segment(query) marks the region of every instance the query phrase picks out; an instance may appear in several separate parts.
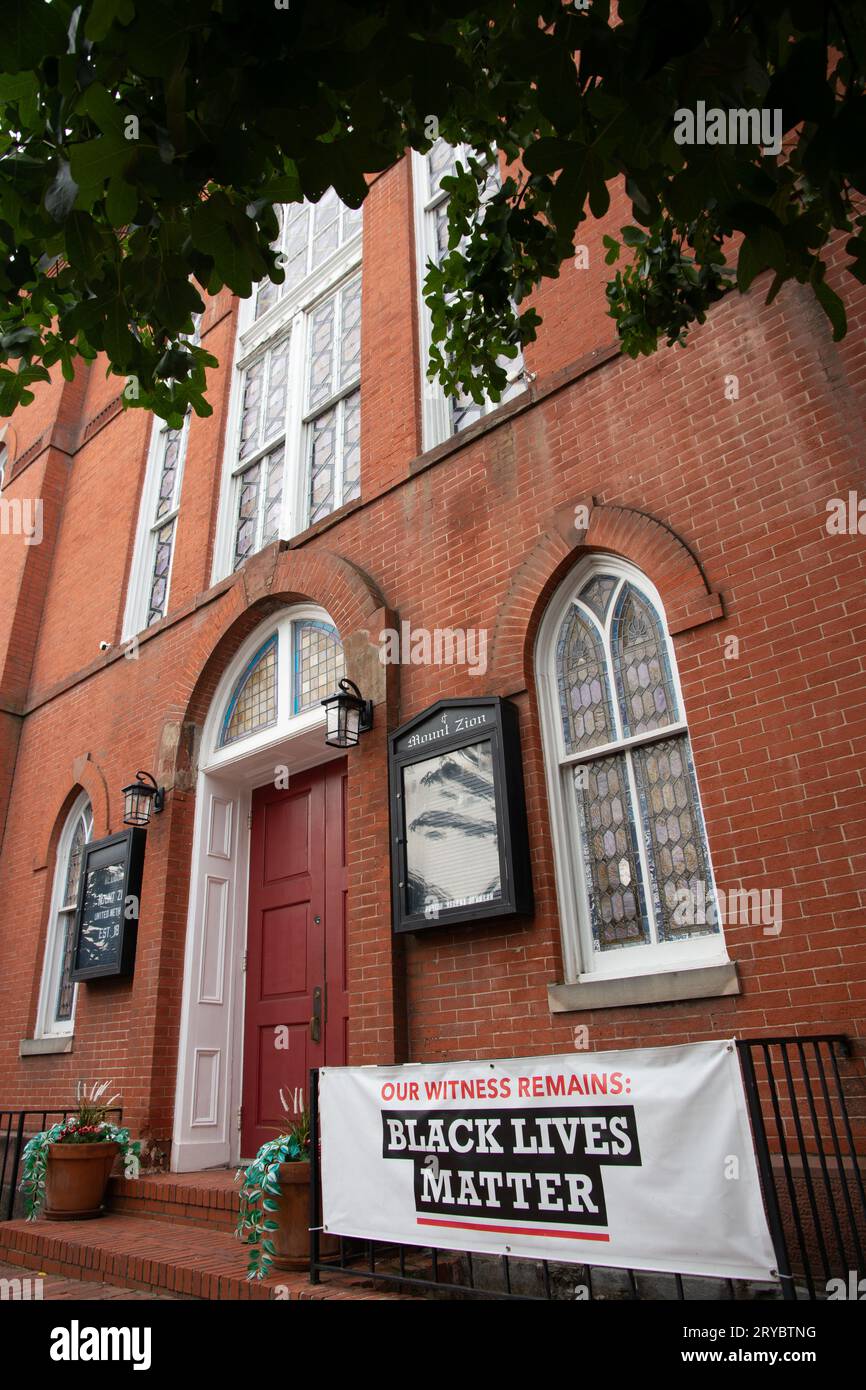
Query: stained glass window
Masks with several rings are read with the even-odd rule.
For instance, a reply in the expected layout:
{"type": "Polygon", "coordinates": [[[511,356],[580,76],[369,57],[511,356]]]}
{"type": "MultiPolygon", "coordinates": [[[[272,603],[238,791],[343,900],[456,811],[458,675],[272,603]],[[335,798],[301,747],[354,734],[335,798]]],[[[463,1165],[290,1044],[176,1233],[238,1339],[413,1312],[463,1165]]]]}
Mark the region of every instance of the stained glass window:
{"type": "Polygon", "coordinates": [[[239,432],[238,459],[247,465],[238,470],[237,507],[233,567],[237,568],[251,555],[279,537],[284,480],[285,442],[290,341],[287,334],[260,356],[245,370],[243,378],[239,432]]]}
{"type": "Polygon", "coordinates": [[[666,644],[657,615],[651,603],[627,583],[618,596],[613,624],[614,666],[624,733],[637,734],[676,722],[677,708],[666,644]]]}
{"type": "Polygon", "coordinates": [[[582,871],[592,952],[597,956],[622,948],[655,947],[719,932],[714,911],[681,911],[689,902],[715,907],[715,891],[690,744],[675,685],[673,658],[661,611],[637,581],[597,569],[589,574],[570,599],[553,644],[562,770],[576,813],[580,844],[571,851],[582,871]]]}
{"type": "Polygon", "coordinates": [[[361,281],[356,277],[317,307],[311,316],[309,358],[308,411],[311,416],[308,426],[309,451],[310,523],[315,522],[360,494],[360,391],[356,387],[360,371],[360,325],[361,281]]]}
{"type": "Polygon", "coordinates": [[[557,666],[560,704],[566,748],[569,753],[611,742],[615,737],[605,658],[600,633],[576,607],[572,607],[561,628],[558,646],[557,666]]]}
{"type": "Polygon", "coordinates": [[[92,837],[93,815],[89,800],[82,794],[74,805],[60,837],[55,870],[54,916],[49,929],[39,1026],[41,1032],[48,1035],[71,1032],[75,995],[75,985],[72,979],[75,917],[84,847],[92,837]]]}
{"type": "Polygon", "coordinates": [[[221,523],[219,552],[223,565],[236,569],[271,541],[305,528],[360,494],[360,353],[361,279],[358,273],[362,211],[347,208],[330,188],[317,203],[289,204],[278,209],[280,232],[275,244],[285,278],[279,286],[263,280],[256,289],[253,321],[241,333],[231,466],[231,510],[221,523]]]}
{"type": "Polygon", "coordinates": [[[220,747],[269,727],[277,721],[277,667],[278,639],[276,633],[259,649],[237,681],[223,720],[220,747]]]}
{"type": "Polygon", "coordinates": [[[277,210],[281,230],[273,247],[279,251],[285,278],[279,286],[265,279],[257,286],[255,314],[257,319],[294,290],[311,273],[330,259],[335,252],[354,238],[362,227],[362,209],[349,209],[332,189],[328,189],[317,203],[305,202],[285,205],[277,210]]]}
{"type": "MultiPolygon", "coordinates": [[[[466,146],[452,146],[440,137],[422,160],[420,178],[421,188],[418,195],[422,200],[425,228],[425,252],[437,267],[448,253],[448,191],[442,188],[442,179],[455,173],[457,164],[467,167],[472,151],[466,146]]],[[[447,398],[446,409],[448,429],[442,433],[456,433],[492,411],[503,402],[523,389],[523,354],[519,352],[514,358],[501,357],[499,363],[508,375],[508,382],[499,401],[487,399],[481,403],[474,401],[470,395],[463,393],[447,398]]],[[[498,189],[500,182],[498,162],[494,158],[487,166],[487,183],[482,197],[489,197],[498,189]]],[[[423,384],[426,392],[434,388],[425,375],[423,384]]],[[[426,264],[419,267],[422,280],[427,276],[426,264]]],[[[427,441],[428,447],[441,440],[432,439],[427,441]]]]}
{"type": "Polygon", "coordinates": [[[293,712],[297,714],[318,705],[322,699],[337,692],[339,682],[345,675],[344,653],[337,631],[331,625],[312,619],[304,619],[293,622],[293,659],[294,681],[293,712]]]}

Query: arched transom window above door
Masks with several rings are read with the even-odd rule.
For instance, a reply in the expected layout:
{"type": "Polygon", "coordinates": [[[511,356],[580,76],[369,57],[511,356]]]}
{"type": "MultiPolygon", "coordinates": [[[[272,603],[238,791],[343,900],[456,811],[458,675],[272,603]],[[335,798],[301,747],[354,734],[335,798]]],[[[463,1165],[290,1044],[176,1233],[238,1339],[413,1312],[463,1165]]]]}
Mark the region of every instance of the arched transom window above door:
{"type": "Polygon", "coordinates": [[[539,631],[537,668],[565,957],[570,980],[649,973],[726,960],[706,833],[676,663],[659,596],[642,573],[612,557],[594,557],[579,566],[553,599],[539,631]]]}
{"type": "Polygon", "coordinates": [[[243,645],[218,689],[215,705],[218,716],[213,732],[212,755],[217,759],[268,744],[285,733],[290,734],[325,719],[320,700],[335,692],[345,672],[344,654],[338,631],[325,611],[309,604],[288,610],[260,626],[243,645]]]}

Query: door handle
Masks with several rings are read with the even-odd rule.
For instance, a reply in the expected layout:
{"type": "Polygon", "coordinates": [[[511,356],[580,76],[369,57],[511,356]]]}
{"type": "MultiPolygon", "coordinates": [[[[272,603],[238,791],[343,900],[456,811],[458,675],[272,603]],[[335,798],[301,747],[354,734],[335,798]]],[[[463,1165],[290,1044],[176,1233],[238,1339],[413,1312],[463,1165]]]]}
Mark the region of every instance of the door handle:
{"type": "Polygon", "coordinates": [[[319,1043],[321,1038],[322,996],[322,988],[317,986],[313,991],[313,1012],[310,1021],[310,1034],[311,1040],[315,1043],[319,1043]]]}

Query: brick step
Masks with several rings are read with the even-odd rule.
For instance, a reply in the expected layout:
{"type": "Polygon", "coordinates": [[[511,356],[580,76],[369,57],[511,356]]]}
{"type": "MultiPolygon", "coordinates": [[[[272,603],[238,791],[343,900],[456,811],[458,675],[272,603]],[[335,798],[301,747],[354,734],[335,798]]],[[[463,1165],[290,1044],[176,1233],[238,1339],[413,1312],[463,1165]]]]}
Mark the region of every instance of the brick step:
{"type": "Polygon", "coordinates": [[[375,1300],[404,1301],[409,1295],[372,1288],[369,1283],[346,1276],[323,1276],[323,1283],[311,1286],[305,1273],[275,1272],[262,1281],[247,1281],[247,1248],[228,1232],[216,1228],[198,1227],[170,1220],[111,1213],[100,1219],[75,1222],[15,1221],[0,1223],[0,1261],[48,1274],[117,1285],[126,1289],[175,1294],[198,1299],[375,1300]]]}
{"type": "Polygon", "coordinates": [[[137,1179],[110,1178],[105,1207],[113,1213],[172,1222],[230,1232],[234,1232],[240,1208],[240,1192],[234,1180],[235,1170],[220,1169],[187,1174],[165,1173],[143,1176],[137,1179]]]}

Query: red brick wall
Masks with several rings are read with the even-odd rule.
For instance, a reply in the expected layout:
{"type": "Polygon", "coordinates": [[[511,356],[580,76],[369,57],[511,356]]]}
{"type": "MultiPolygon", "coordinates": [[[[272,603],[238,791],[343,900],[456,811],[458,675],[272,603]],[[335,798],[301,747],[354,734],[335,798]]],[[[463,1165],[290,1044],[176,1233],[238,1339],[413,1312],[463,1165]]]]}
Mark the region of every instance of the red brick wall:
{"type": "MultiPolygon", "coordinates": [[[[99,639],[118,640],[149,428],[143,413],[92,421],[118,394],[93,368],[64,488],[45,462],[28,472],[55,495],[58,517],[45,544],[45,597],[1,618],[13,638],[0,696],[0,779],[21,730],[0,866],[0,1105],[63,1104],[77,1077],[113,1076],[132,1122],[170,1137],[194,801],[188,753],[170,753],[184,723],[200,725],[217,677],[244,634],[272,601],[303,595],[328,607],[346,637],[363,630],[376,642],[383,603],[414,626],[488,628],[491,666],[483,680],[449,668],[403,666],[391,697],[392,726],[445,695],[508,694],[520,708],[536,908],[531,922],[431,931],[395,945],[390,934],[385,706],[372,733],[350,757],[350,898],[351,1060],[436,1059],[568,1050],[576,1023],[590,1026],[590,1046],[655,1044],[739,1033],[841,1030],[862,1038],[866,1009],[863,654],[864,538],[826,535],[826,499],[862,489],[864,291],[850,301],[851,336],[836,347],[808,292],[789,286],[768,310],[759,291],[721,303],[688,347],[636,363],[610,355],[599,228],[585,230],[590,270],[569,268],[538,296],[547,322],[526,360],[537,376],[530,393],[458,439],[419,459],[419,366],[416,359],[411,204],[405,163],[374,182],[365,216],[362,500],[208,594],[234,322],[225,302],[210,309],[207,344],[222,361],[211,385],[214,417],[191,425],[169,617],[142,643],[137,661],[97,651],[99,639]],[[677,618],[675,642],[718,885],[784,889],[782,935],[764,938],[759,928],[729,927],[728,946],[740,969],[742,996],[551,1016],[546,987],[563,976],[531,645],[547,596],[584,549],[572,521],[576,502],[597,501],[586,544],[610,547],[644,567],[677,618]],[[109,800],[111,829],[119,824],[119,790],[138,767],[159,767],[174,791],[149,832],[137,966],[133,981],[80,988],[73,1055],[18,1059],[18,1042],[33,1034],[56,835],[80,772],[109,800]],[[739,400],[724,398],[726,375],[739,376],[739,400]],[[724,659],[727,636],[739,637],[739,659],[724,659]]],[[[0,562],[17,596],[21,563],[2,540],[0,562]]],[[[59,394],[53,386],[38,405],[46,421],[59,394]]],[[[619,206],[607,225],[627,220],[619,206]]]]}

